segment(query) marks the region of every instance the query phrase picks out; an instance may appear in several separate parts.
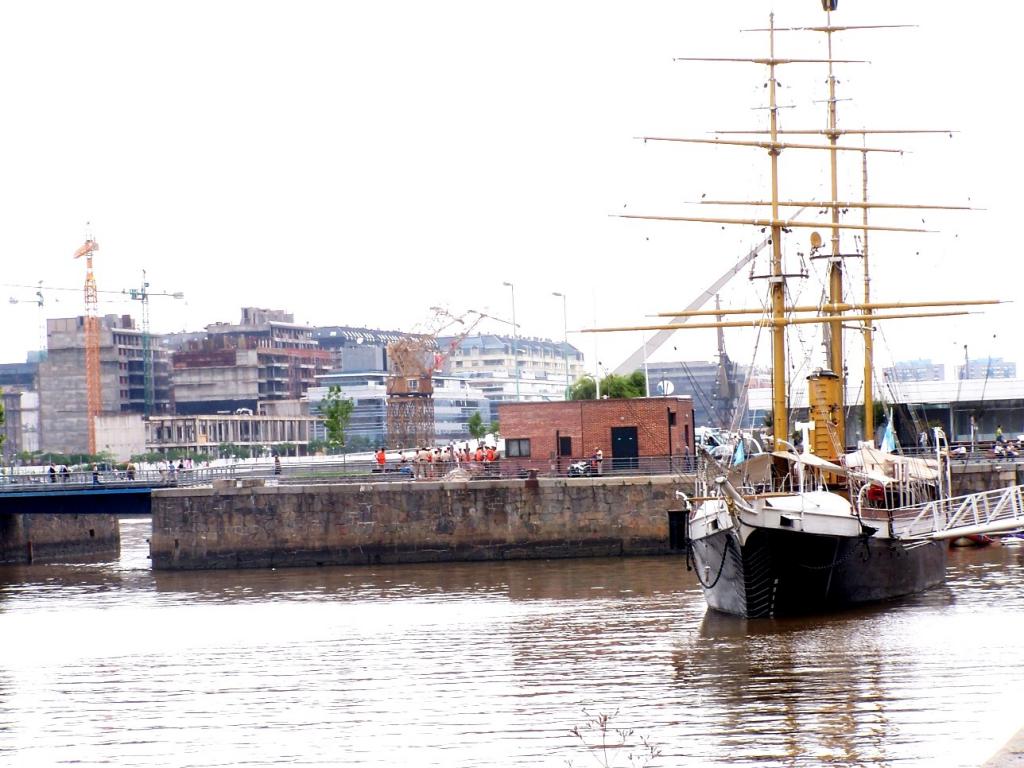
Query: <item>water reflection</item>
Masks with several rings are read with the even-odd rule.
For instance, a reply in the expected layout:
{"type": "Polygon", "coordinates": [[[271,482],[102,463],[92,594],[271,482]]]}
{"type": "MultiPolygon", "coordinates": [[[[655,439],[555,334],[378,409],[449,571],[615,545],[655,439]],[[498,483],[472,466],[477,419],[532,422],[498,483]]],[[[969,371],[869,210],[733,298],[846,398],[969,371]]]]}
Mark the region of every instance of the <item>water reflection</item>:
{"type": "Polygon", "coordinates": [[[0,625],[6,652],[0,660],[0,757],[10,764],[225,765],[301,764],[488,766],[585,765],[590,759],[567,732],[582,720],[581,709],[617,714],[615,724],[648,736],[664,750],[660,765],[976,765],[1022,722],[1015,696],[1024,681],[1024,549],[1007,547],[952,553],[948,586],[908,600],[831,617],[748,621],[706,612],[699,590],[679,558],[654,558],[152,574],[146,558],[146,523],[124,521],[122,558],[116,563],[0,568],[0,625]]]}

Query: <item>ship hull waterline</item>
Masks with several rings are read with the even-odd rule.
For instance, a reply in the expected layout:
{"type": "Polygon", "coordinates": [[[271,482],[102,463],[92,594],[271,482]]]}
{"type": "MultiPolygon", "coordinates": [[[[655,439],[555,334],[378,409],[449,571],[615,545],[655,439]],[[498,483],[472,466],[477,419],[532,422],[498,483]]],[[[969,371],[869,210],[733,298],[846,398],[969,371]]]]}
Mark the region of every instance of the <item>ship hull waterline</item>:
{"type": "Polygon", "coordinates": [[[708,606],[717,611],[747,618],[774,617],[830,612],[919,593],[944,582],[947,548],[942,541],[914,542],[909,545],[889,538],[840,536],[773,529],[755,529],[741,546],[736,530],[726,528],[690,541],[693,560],[708,606]]]}

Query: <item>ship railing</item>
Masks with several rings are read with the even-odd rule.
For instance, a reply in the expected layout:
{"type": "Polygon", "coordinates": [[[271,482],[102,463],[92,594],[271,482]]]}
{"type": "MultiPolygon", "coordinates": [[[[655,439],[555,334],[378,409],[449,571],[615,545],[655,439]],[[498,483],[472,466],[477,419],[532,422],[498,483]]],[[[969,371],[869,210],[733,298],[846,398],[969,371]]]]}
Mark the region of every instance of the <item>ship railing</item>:
{"type": "Polygon", "coordinates": [[[1005,532],[1024,527],[1024,486],[1017,485],[948,499],[932,501],[919,505],[893,510],[893,530],[897,537],[905,539],[948,539],[963,536],[1005,532]]]}

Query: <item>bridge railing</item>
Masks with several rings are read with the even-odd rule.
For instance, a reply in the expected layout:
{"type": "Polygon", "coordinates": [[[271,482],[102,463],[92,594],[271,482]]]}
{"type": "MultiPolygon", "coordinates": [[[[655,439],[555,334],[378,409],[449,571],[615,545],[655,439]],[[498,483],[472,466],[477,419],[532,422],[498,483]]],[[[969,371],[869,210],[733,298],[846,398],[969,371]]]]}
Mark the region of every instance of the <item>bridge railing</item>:
{"type": "Polygon", "coordinates": [[[94,487],[143,488],[172,486],[176,484],[176,478],[168,473],[155,470],[137,470],[133,472],[119,471],[101,471],[94,474],[92,471],[70,471],[66,473],[57,472],[52,475],[46,472],[6,474],[0,476],[0,493],[35,492],[44,492],[64,490],[80,490],[94,487]]]}
{"type": "Polygon", "coordinates": [[[900,538],[951,538],[961,535],[1012,530],[1024,525],[1024,486],[1019,485],[943,500],[928,502],[912,509],[894,511],[893,529],[900,538]]]}

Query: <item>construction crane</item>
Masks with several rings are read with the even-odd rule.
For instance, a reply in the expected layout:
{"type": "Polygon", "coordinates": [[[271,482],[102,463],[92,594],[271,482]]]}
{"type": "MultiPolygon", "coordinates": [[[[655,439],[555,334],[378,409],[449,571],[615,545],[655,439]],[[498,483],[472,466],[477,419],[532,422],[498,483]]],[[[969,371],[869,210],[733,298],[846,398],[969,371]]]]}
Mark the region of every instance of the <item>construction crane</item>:
{"type": "Polygon", "coordinates": [[[39,348],[40,352],[46,349],[46,332],[44,312],[43,280],[40,280],[36,291],[32,299],[19,298],[12,295],[9,299],[9,303],[13,305],[30,303],[36,305],[38,309],[38,320],[39,348]]]}
{"type": "Polygon", "coordinates": [[[434,427],[433,374],[442,369],[457,347],[487,315],[472,309],[461,316],[453,315],[445,308],[433,307],[434,315],[427,328],[420,332],[412,334],[388,345],[391,373],[387,379],[387,435],[391,447],[407,448],[425,446],[434,443],[434,427]],[[438,346],[438,338],[458,325],[463,326],[443,351],[438,346]],[[472,321],[466,322],[472,314],[476,316],[472,321]]]}
{"type": "Polygon", "coordinates": [[[86,257],[86,275],[84,287],[85,310],[84,323],[87,416],[88,454],[96,455],[96,428],[95,421],[102,409],[99,362],[99,326],[97,286],[93,271],[93,253],[98,250],[98,244],[90,237],[75,251],[74,258],[86,257]]]}
{"type": "MultiPolygon", "coordinates": [[[[145,416],[151,416],[154,410],[155,393],[153,369],[152,336],[150,329],[150,314],[149,301],[150,297],[170,297],[176,299],[184,299],[184,293],[179,291],[171,292],[151,291],[145,270],[143,270],[141,287],[116,290],[94,290],[95,294],[126,296],[131,300],[140,301],[142,306],[142,318],[141,323],[144,370],[144,390],[145,416]]],[[[59,291],[78,291],[82,289],[45,285],[40,280],[38,286],[14,283],[1,283],[3,287],[26,289],[36,288],[35,297],[31,301],[39,307],[40,339],[40,350],[46,350],[46,329],[43,315],[44,299],[44,292],[59,291]]],[[[10,304],[29,303],[29,299],[9,297],[10,304]]]]}
{"type": "Polygon", "coordinates": [[[154,292],[149,290],[150,283],[146,280],[146,271],[143,269],[141,287],[137,289],[133,288],[121,292],[127,294],[130,299],[140,301],[142,310],[142,336],[144,371],[144,414],[147,419],[152,415],[155,404],[155,398],[153,368],[153,359],[151,343],[149,302],[150,296],[166,296],[178,299],[183,299],[185,295],[181,292],[154,292]]]}

